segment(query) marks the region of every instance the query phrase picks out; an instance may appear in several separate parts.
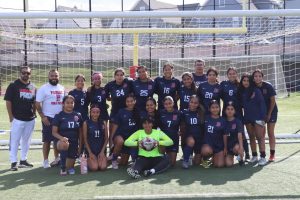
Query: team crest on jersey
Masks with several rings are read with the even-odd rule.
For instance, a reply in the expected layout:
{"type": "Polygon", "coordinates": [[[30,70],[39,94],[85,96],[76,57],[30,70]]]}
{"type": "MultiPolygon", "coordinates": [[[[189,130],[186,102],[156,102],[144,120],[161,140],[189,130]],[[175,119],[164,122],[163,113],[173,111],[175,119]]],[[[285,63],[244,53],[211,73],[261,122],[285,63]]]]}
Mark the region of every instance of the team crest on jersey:
{"type": "Polygon", "coordinates": [[[105,94],[105,90],[102,90],[102,94],[104,95],[105,94]]]}
{"type": "Polygon", "coordinates": [[[263,94],[267,94],[267,89],[263,89],[263,94]]]}
{"type": "Polygon", "coordinates": [[[171,88],[175,88],[175,84],[174,82],[171,84],[171,88]]]}
{"type": "Polygon", "coordinates": [[[218,87],[217,89],[216,87],[214,90],[214,93],[218,93],[219,91],[218,87]]]}
{"type": "Polygon", "coordinates": [[[148,85],[148,90],[151,90],[152,89],[152,85],[148,85]]]}
{"type": "Polygon", "coordinates": [[[221,126],[221,122],[218,121],[216,124],[216,127],[220,127],[221,126]]]}
{"type": "Polygon", "coordinates": [[[74,121],[77,122],[78,122],[79,118],[76,114],[74,117],[74,121]]]}
{"type": "Polygon", "coordinates": [[[236,124],[235,123],[233,124],[232,125],[231,129],[236,129],[236,124]]]}
{"type": "Polygon", "coordinates": [[[172,117],[173,120],[177,120],[177,115],[173,115],[173,119],[172,117]]]}
{"type": "Polygon", "coordinates": [[[127,83],[124,83],[123,86],[123,88],[126,88],[127,87],[127,83]]]}

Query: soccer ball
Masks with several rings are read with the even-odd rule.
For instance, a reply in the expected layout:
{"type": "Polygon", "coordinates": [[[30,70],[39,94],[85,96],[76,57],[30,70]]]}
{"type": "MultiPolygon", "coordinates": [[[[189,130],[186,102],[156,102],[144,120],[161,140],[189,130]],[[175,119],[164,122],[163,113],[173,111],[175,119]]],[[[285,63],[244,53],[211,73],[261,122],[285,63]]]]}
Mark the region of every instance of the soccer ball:
{"type": "Polygon", "coordinates": [[[150,151],[154,149],[155,148],[156,140],[147,137],[143,139],[141,144],[143,149],[147,151],[150,151]]]}

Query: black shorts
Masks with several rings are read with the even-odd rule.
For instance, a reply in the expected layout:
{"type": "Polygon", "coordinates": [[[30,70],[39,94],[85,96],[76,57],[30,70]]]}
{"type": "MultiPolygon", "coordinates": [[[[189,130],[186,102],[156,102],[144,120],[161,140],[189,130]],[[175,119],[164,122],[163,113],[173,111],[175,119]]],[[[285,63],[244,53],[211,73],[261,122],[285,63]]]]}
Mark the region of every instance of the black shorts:
{"type": "Polygon", "coordinates": [[[213,150],[213,154],[219,153],[220,152],[224,150],[224,145],[219,144],[215,144],[212,142],[208,142],[206,141],[203,143],[209,145],[212,149],[213,150]]]}
{"type": "Polygon", "coordinates": [[[69,143],[69,147],[67,151],[67,158],[71,159],[75,159],[78,158],[78,141],[74,141],[70,140],[69,143]]]}
{"type": "Polygon", "coordinates": [[[169,146],[165,147],[167,153],[170,152],[174,152],[178,153],[179,149],[179,136],[175,137],[171,137],[169,136],[172,140],[173,141],[173,145],[171,146],[169,146]]]}
{"type": "Polygon", "coordinates": [[[51,124],[53,120],[53,118],[47,116],[48,120],[49,120],[50,124],[49,126],[45,126],[42,122],[42,142],[48,142],[55,141],[55,137],[52,134],[52,126],[51,124]]]}
{"type": "Polygon", "coordinates": [[[270,119],[267,123],[276,123],[277,121],[278,116],[278,112],[274,112],[274,110],[271,114],[271,118],[270,119]]]}
{"type": "Polygon", "coordinates": [[[228,154],[233,156],[234,155],[235,155],[233,151],[234,147],[239,144],[238,141],[233,142],[229,143],[227,145],[227,152],[228,154]]]}

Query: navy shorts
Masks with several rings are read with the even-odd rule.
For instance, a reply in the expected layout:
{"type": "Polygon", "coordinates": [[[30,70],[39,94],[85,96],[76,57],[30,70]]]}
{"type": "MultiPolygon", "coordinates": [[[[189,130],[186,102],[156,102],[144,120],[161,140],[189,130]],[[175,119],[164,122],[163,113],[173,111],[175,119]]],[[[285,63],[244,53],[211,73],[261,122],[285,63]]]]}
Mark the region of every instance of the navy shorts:
{"type": "Polygon", "coordinates": [[[235,142],[231,142],[227,144],[227,153],[230,155],[235,155],[233,151],[234,147],[237,145],[239,145],[238,141],[233,141],[235,142]]]}
{"type": "Polygon", "coordinates": [[[173,143],[173,144],[174,145],[165,147],[167,153],[168,152],[174,152],[178,153],[179,149],[179,136],[175,137],[174,136],[172,137],[168,136],[172,139],[173,143]]]}
{"type": "Polygon", "coordinates": [[[214,154],[218,153],[224,150],[224,145],[222,144],[216,144],[215,142],[208,140],[210,139],[205,139],[204,144],[205,144],[209,145],[212,149],[214,154]]]}
{"type": "Polygon", "coordinates": [[[201,151],[203,144],[203,138],[195,136],[193,136],[194,140],[195,140],[194,149],[194,153],[196,154],[200,154],[201,152],[201,151]]]}
{"type": "MultiPolygon", "coordinates": [[[[55,141],[55,137],[52,134],[52,125],[46,126],[42,123],[42,142],[48,142],[55,141]]],[[[53,120],[53,118],[47,116],[48,119],[50,123],[51,124],[53,120]]]]}
{"type": "Polygon", "coordinates": [[[270,119],[267,123],[276,123],[277,121],[278,116],[278,112],[274,112],[274,110],[271,114],[271,118],[270,119]]]}

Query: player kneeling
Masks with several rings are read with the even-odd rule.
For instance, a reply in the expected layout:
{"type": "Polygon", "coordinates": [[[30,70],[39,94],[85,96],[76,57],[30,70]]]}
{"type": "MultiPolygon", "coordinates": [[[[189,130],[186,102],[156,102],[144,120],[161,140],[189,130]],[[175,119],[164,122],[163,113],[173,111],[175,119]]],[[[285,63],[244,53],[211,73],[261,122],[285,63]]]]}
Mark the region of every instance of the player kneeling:
{"type": "Polygon", "coordinates": [[[101,170],[105,170],[107,167],[107,159],[105,153],[106,146],[108,142],[108,137],[107,126],[105,121],[101,120],[100,113],[100,108],[96,105],[92,105],[90,109],[90,119],[89,119],[83,123],[83,135],[85,143],[85,147],[88,153],[88,158],[87,162],[89,170],[94,171],[101,170]]]}
{"type": "Polygon", "coordinates": [[[240,165],[244,165],[243,158],[243,150],[244,152],[243,145],[243,138],[244,130],[242,122],[239,119],[235,118],[235,108],[232,101],[231,101],[225,106],[226,120],[226,125],[224,139],[224,148],[225,160],[225,164],[227,167],[231,167],[234,163],[234,155],[237,155],[237,161],[238,159],[240,165]]]}
{"type": "Polygon", "coordinates": [[[79,147],[81,146],[82,138],[82,118],[80,113],[74,112],[74,97],[70,95],[63,97],[63,110],[58,114],[54,118],[52,124],[52,135],[59,140],[57,143],[57,148],[60,152],[61,162],[61,168],[60,175],[67,175],[67,171],[70,174],[75,174],[74,163],[75,165],[75,159],[77,158],[80,151],[79,147]]]}
{"type": "Polygon", "coordinates": [[[165,171],[170,165],[169,159],[165,155],[161,154],[159,148],[162,146],[169,146],[173,145],[173,142],[166,134],[159,130],[153,129],[153,122],[152,118],[147,118],[142,121],[143,129],[139,130],[134,133],[126,140],[124,144],[129,147],[138,147],[138,157],[135,163],[132,167],[128,168],[127,171],[130,176],[134,178],[140,178],[142,172],[146,176],[148,176],[165,171]]]}

